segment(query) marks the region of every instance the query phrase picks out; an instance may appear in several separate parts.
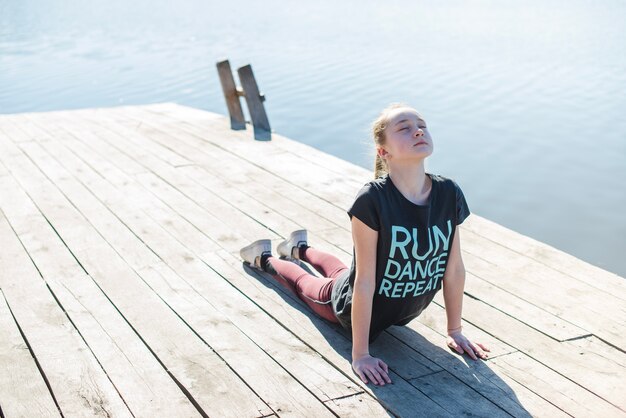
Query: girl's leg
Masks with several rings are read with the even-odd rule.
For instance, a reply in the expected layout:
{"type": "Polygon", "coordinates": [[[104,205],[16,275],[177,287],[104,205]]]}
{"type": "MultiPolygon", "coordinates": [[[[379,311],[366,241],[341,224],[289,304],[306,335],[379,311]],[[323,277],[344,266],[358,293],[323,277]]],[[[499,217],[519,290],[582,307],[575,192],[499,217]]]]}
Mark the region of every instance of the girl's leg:
{"type": "Polygon", "coordinates": [[[270,273],[279,283],[293,292],[316,313],[323,318],[331,322],[338,323],[331,305],[331,295],[333,284],[336,278],[320,278],[310,274],[295,263],[277,258],[272,256],[266,257],[264,256],[261,264],[266,272],[270,273]]]}
{"type": "Polygon", "coordinates": [[[336,257],[331,254],[322,251],[308,246],[299,248],[299,257],[300,259],[309,263],[319,272],[324,276],[330,278],[336,278],[344,271],[348,269],[348,267],[336,257]]]}

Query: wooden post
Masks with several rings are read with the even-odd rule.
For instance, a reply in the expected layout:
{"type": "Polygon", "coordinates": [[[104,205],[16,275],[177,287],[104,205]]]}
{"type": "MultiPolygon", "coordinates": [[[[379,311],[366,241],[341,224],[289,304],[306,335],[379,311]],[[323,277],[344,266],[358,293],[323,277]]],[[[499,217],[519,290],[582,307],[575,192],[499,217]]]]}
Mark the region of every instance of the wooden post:
{"type": "Polygon", "coordinates": [[[264,97],[260,93],[250,65],[246,65],[238,69],[238,73],[252,121],[254,129],[254,136],[256,140],[271,140],[271,130],[267,116],[263,105],[264,97]]]}
{"type": "Polygon", "coordinates": [[[231,129],[236,130],[246,130],[246,125],[244,116],[239,98],[244,92],[237,88],[233,76],[230,65],[228,60],[224,60],[217,63],[217,68],[224,95],[230,116],[231,129]]]}

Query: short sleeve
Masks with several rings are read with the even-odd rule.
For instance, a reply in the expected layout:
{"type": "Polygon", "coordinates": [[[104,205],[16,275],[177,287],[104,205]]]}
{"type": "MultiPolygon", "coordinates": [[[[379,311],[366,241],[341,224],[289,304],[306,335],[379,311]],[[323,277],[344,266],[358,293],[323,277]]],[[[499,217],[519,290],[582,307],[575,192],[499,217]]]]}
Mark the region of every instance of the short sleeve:
{"type": "Polygon", "coordinates": [[[358,193],[353,203],[347,212],[351,220],[353,216],[355,216],[372,229],[377,231],[381,228],[373,194],[374,190],[372,185],[369,183],[364,185],[358,193]]]}
{"type": "Polygon", "coordinates": [[[457,183],[453,181],[454,186],[456,195],[456,225],[462,224],[463,222],[471,213],[464,195],[461,189],[457,183]]]}

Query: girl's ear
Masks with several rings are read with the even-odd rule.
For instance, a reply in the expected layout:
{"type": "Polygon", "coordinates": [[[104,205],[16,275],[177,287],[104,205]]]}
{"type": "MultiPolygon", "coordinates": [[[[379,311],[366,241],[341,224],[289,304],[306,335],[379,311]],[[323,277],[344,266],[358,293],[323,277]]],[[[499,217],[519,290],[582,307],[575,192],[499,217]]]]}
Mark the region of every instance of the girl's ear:
{"type": "Polygon", "coordinates": [[[381,157],[381,158],[385,157],[388,153],[383,147],[377,147],[377,155],[381,157]]]}

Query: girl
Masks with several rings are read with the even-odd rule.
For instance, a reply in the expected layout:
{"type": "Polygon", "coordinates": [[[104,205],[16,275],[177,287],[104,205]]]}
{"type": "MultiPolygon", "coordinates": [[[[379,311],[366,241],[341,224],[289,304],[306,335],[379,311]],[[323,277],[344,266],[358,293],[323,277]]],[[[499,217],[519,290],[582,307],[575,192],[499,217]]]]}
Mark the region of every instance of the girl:
{"type": "Polygon", "coordinates": [[[372,128],[376,151],[374,180],[362,186],[349,210],[354,248],[352,264],[350,269],[335,257],[309,246],[305,230],[296,231],[276,248],[281,257],[307,261],[323,275],[323,279],[313,276],[296,264],[272,256],[270,240],[259,240],[241,249],[241,257],[253,267],[269,273],[279,282],[292,291],[316,313],[329,321],[340,324],[352,334],[352,368],[364,383],[371,381],[376,385],[391,383],[386,362],[369,355],[369,345],[390,325],[406,325],[424,310],[443,286],[448,329],[447,345],[461,354],[465,352],[473,359],[487,359],[489,349],[481,343],[470,342],[462,333],[461,314],[465,274],[460,248],[459,225],[471,214],[460,187],[452,179],[425,172],[424,159],[433,153],[433,142],[424,120],[416,110],[404,104],[392,104],[384,110],[374,122],[372,128]]]}

